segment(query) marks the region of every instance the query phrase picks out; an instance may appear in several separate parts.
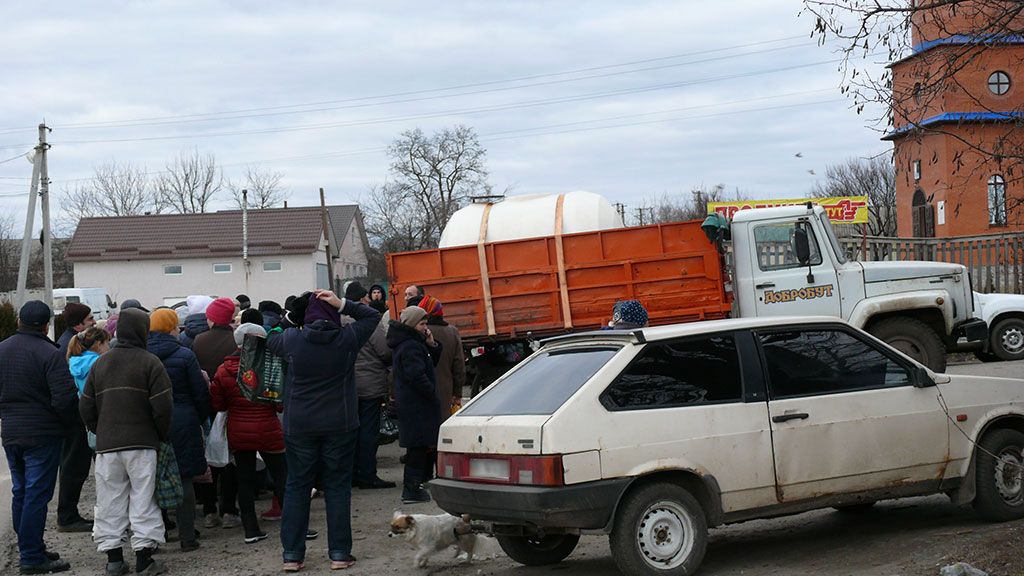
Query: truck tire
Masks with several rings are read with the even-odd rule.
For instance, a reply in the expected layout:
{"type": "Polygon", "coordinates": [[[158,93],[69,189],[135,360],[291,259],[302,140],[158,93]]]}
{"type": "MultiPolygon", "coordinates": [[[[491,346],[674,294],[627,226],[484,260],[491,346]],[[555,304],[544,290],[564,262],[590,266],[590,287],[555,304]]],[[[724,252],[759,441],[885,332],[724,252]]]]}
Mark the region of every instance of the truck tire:
{"type": "Polygon", "coordinates": [[[895,317],[882,320],[872,325],[868,332],[937,373],[943,373],[946,368],[946,357],[945,348],[939,335],[922,321],[908,317],[895,317]]]}
{"type": "Polygon", "coordinates": [[[1008,318],[995,324],[990,337],[990,351],[1003,360],[1017,360],[1024,359],[1024,320],[1017,318],[1008,318]]]}
{"type": "Polygon", "coordinates": [[[683,576],[695,573],[702,561],[706,550],[708,534],[707,522],[703,509],[691,493],[679,485],[667,482],[646,485],[628,494],[620,504],[609,539],[612,555],[620,571],[629,576],[683,576]]]}
{"type": "Polygon", "coordinates": [[[577,545],[580,537],[578,534],[555,534],[541,537],[498,535],[496,537],[501,548],[511,559],[521,564],[529,566],[540,566],[554,564],[560,562],[571,554],[577,545]]]}
{"type": "Polygon", "coordinates": [[[977,446],[975,454],[976,496],[972,505],[985,520],[1000,522],[1024,518],[1024,432],[1008,429],[998,429],[985,434],[977,446]]]}

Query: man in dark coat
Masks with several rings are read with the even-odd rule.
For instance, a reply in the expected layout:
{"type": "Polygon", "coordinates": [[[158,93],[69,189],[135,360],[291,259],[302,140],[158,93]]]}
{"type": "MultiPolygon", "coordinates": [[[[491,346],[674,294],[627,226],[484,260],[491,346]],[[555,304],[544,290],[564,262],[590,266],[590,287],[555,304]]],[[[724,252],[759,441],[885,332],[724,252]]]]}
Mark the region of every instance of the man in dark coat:
{"type": "Polygon", "coordinates": [[[76,416],[78,400],[77,388],[57,345],[47,337],[52,311],[44,302],[33,300],[24,304],[19,312],[19,328],[17,333],[0,343],[0,434],[10,470],[12,485],[12,518],[18,541],[21,574],[41,574],[68,570],[70,565],[46,549],[43,539],[48,503],[53,497],[65,428],[82,422],[76,416]]]}
{"type": "MultiPolygon", "coordinates": [[[[87,433],[84,424],[77,422],[67,428],[62,449],[58,474],[59,479],[58,488],[57,527],[59,532],[91,532],[92,522],[82,517],[78,509],[83,485],[89,474],[93,454],[88,445],[87,433]]],[[[66,359],[68,347],[72,338],[96,324],[89,306],[73,302],[65,305],[62,315],[67,328],[58,340],[61,356],[66,359]]]]}
{"type": "Polygon", "coordinates": [[[321,475],[325,490],[328,530],[328,550],[333,569],[342,569],[353,565],[351,525],[351,491],[353,459],[359,422],[357,397],[353,374],[357,353],[370,337],[380,319],[380,313],[365,305],[341,299],[329,291],[317,291],[304,309],[303,327],[271,332],[268,338],[268,349],[288,362],[290,379],[284,393],[284,428],[288,474],[281,530],[284,563],[287,570],[296,569],[304,560],[311,490],[318,471],[321,475]],[[341,326],[340,313],[353,318],[354,322],[341,326]]]}
{"type": "Polygon", "coordinates": [[[436,448],[440,422],[440,404],[437,394],[437,384],[435,367],[443,351],[440,343],[436,342],[427,324],[426,312],[417,306],[411,306],[402,311],[399,321],[390,321],[387,336],[387,343],[392,351],[395,391],[399,417],[400,446],[407,449],[403,483],[402,502],[408,504],[430,502],[430,495],[422,486],[432,474],[433,466],[430,456],[431,450],[436,448]]]}
{"type": "Polygon", "coordinates": [[[79,405],[81,416],[89,430],[96,434],[96,512],[93,535],[99,551],[107,554],[107,574],[122,574],[126,570],[122,548],[129,525],[131,532],[131,547],[135,552],[138,573],[162,573],[163,565],[151,558],[158,545],[166,540],[164,525],[155,497],[157,454],[160,444],[168,439],[173,410],[172,388],[167,372],[159,359],[145,349],[150,321],[148,315],[137,309],[126,309],[120,314],[117,346],[97,359],[89,374],[79,405]]]}

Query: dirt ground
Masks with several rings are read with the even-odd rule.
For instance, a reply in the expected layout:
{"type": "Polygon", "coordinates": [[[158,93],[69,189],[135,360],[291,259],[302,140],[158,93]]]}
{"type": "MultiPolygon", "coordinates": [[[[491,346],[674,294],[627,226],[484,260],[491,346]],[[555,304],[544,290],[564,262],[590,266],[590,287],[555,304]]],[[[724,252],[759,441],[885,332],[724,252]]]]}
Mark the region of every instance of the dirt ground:
{"type": "MultiPolygon", "coordinates": [[[[731,575],[808,576],[826,575],[911,576],[937,575],[942,566],[963,560],[996,576],[1024,576],[1024,521],[996,524],[982,522],[969,507],[955,507],[943,496],[884,502],[864,513],[852,514],[823,510],[779,519],[754,521],[712,530],[707,556],[699,574],[707,576],[731,575]]],[[[445,553],[434,557],[427,569],[412,568],[412,551],[404,541],[387,538],[388,524],[396,508],[412,513],[439,513],[434,505],[401,506],[398,488],[379,491],[353,491],[354,555],[360,560],[348,574],[425,574],[533,576],[557,574],[588,576],[618,575],[604,536],[584,536],[577,550],[560,565],[537,568],[519,566],[498,552],[497,557],[465,565],[445,553]]],[[[253,545],[244,545],[241,529],[202,529],[201,550],[183,555],[175,542],[166,546],[159,555],[169,566],[169,574],[195,576],[251,576],[279,573],[281,562],[277,523],[262,523],[271,538],[253,545]]],[[[105,558],[95,551],[89,534],[62,534],[55,531],[53,502],[46,538],[48,545],[72,563],[71,575],[102,574],[105,558]]],[[[329,574],[322,498],[315,500],[312,508],[311,527],[321,530],[321,538],[308,543],[306,574],[329,574]]],[[[1024,374],[1024,362],[955,367],[950,371],[1008,376],[1024,374]]],[[[397,445],[382,447],[380,454],[381,477],[397,481],[402,476],[397,445]]],[[[4,554],[0,561],[0,574],[17,574],[17,557],[12,535],[3,535],[4,554]]],[[[83,512],[87,512],[94,493],[90,479],[83,495],[83,512]]],[[[7,507],[0,507],[5,530],[9,524],[7,507]]],[[[257,511],[266,510],[270,500],[257,502],[257,511]]]]}

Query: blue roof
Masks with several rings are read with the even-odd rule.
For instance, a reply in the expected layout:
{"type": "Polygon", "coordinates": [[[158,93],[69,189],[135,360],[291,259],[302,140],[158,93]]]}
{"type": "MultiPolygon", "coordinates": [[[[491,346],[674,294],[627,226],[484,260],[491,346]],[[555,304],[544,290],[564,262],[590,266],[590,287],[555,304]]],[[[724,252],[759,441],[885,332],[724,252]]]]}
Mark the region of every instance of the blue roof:
{"type": "Polygon", "coordinates": [[[925,119],[915,124],[910,124],[886,134],[881,140],[893,140],[917,128],[946,123],[973,123],[996,122],[1007,122],[1024,119],[1024,112],[1018,111],[1008,111],[1006,112],[952,112],[936,115],[925,119]]]}
{"type": "Polygon", "coordinates": [[[909,59],[913,58],[922,53],[940,46],[981,44],[994,45],[1001,44],[1005,45],[1024,44],[1024,34],[994,34],[980,35],[959,34],[946,37],[922,42],[912,47],[910,54],[889,64],[891,66],[909,59]]]}

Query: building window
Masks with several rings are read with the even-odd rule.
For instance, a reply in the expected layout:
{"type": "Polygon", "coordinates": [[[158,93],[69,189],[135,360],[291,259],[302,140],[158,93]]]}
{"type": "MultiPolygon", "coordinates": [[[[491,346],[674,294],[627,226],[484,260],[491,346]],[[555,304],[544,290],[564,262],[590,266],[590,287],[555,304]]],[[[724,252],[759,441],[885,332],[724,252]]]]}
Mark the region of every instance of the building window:
{"type": "Polygon", "coordinates": [[[164,275],[181,275],[183,271],[181,265],[164,265],[163,267],[164,275]]]}
{"type": "Polygon", "coordinates": [[[914,181],[916,182],[920,181],[921,177],[921,161],[916,159],[913,163],[913,169],[914,181]]]}
{"type": "Polygon", "coordinates": [[[988,179],[987,187],[988,191],[989,221],[989,225],[1000,226],[1005,225],[1007,221],[1006,214],[1006,202],[1005,181],[1001,175],[994,175],[988,179]]]}
{"type": "Polygon", "coordinates": [[[282,270],[282,261],[264,261],[262,264],[263,272],[278,272],[282,270]]]}
{"type": "Polygon", "coordinates": [[[1009,90],[1011,86],[1010,78],[1008,74],[1002,71],[997,71],[990,74],[988,81],[988,87],[991,92],[996,95],[1005,95],[1009,90]]]}
{"type": "Polygon", "coordinates": [[[215,263],[213,266],[214,273],[232,273],[232,264],[228,263],[215,263]]]}

